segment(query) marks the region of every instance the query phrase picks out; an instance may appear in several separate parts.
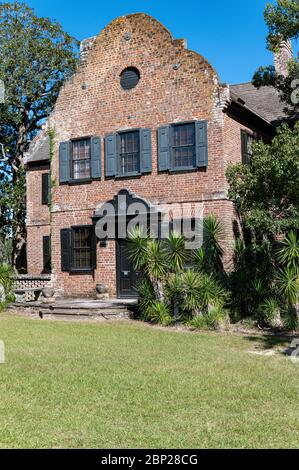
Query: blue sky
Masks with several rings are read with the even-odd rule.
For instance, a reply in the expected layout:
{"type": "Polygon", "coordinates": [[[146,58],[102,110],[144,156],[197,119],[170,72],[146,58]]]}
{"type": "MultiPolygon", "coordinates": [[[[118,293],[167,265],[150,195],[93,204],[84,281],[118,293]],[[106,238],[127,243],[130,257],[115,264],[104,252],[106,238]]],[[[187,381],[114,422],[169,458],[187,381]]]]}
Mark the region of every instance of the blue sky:
{"type": "Polygon", "coordinates": [[[267,30],[264,22],[263,13],[267,0],[215,0],[211,1],[195,0],[112,0],[105,2],[97,0],[72,1],[68,0],[27,0],[28,4],[35,9],[38,15],[54,18],[62,24],[65,30],[80,40],[96,34],[117,16],[138,12],[146,12],[159,20],[171,31],[175,38],[186,38],[189,49],[193,49],[206,57],[216,69],[223,82],[234,83],[250,81],[255,70],[261,65],[270,65],[273,61],[272,54],[266,50],[266,40],[267,30]]]}

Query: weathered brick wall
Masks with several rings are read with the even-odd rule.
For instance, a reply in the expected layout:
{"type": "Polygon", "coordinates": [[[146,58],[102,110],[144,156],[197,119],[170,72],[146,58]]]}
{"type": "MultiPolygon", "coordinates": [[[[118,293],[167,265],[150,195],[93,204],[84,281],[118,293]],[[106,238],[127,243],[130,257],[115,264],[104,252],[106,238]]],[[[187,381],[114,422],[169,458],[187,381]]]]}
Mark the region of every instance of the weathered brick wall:
{"type": "Polygon", "coordinates": [[[26,180],[27,188],[27,225],[30,226],[46,225],[50,225],[50,213],[49,209],[47,205],[42,205],[42,174],[50,172],[50,168],[49,164],[44,164],[41,166],[36,167],[38,168],[30,167],[27,170],[26,180]]]}
{"type": "Polygon", "coordinates": [[[27,258],[28,272],[33,275],[41,274],[43,270],[43,236],[50,236],[50,214],[49,207],[45,205],[42,205],[42,174],[50,171],[50,167],[49,164],[44,164],[36,168],[28,167],[26,177],[27,191],[27,258]]]}
{"type": "MultiPolygon", "coordinates": [[[[226,261],[228,265],[234,236],[233,231],[234,207],[226,198],[227,183],[225,177],[227,161],[241,161],[240,138],[240,128],[226,118],[224,108],[228,95],[228,87],[219,85],[217,74],[206,60],[198,54],[184,48],[184,40],[174,40],[168,30],[157,21],[141,13],[118,18],[104,29],[84,56],[84,61],[75,76],[64,85],[54,111],[49,119],[49,124],[55,131],[53,178],[59,181],[59,143],[70,139],[96,135],[102,137],[102,165],[104,174],[104,135],[127,129],[152,128],[152,150],[153,170],[151,174],[129,179],[104,179],[83,185],[60,185],[56,187],[53,196],[52,227],[52,244],[53,278],[56,286],[67,295],[91,295],[97,283],[107,283],[113,295],[116,289],[115,244],[110,241],[107,248],[98,248],[98,267],[94,275],[73,275],[61,272],[60,245],[60,230],[75,225],[90,224],[96,206],[113,198],[121,189],[125,188],[157,205],[162,205],[183,202],[205,202],[205,214],[214,212],[222,219],[225,227],[224,242],[226,261]],[[208,120],[209,165],[207,169],[177,174],[159,174],[157,170],[157,128],[170,123],[188,121],[196,119],[208,120]],[[142,75],[136,88],[126,92],[121,88],[119,76],[124,69],[131,66],[137,67],[142,75]],[[132,39],[126,40],[127,32],[132,39]]],[[[29,227],[28,245],[31,271],[35,272],[40,266],[36,258],[39,252],[37,239],[43,231],[29,227]]],[[[40,204],[34,194],[38,182],[34,175],[29,173],[28,201],[33,205],[40,204]]],[[[30,207],[30,220],[33,225],[39,225],[34,222],[42,219],[41,208],[30,207]]]]}

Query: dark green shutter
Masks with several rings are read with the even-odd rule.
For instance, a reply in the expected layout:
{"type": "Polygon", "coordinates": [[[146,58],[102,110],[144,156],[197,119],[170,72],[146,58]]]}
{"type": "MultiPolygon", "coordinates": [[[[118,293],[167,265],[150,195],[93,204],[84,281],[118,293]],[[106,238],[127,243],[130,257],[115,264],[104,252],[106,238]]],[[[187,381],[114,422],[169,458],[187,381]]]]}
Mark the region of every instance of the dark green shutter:
{"type": "Polygon", "coordinates": [[[165,126],[158,129],[158,170],[161,171],[166,171],[170,169],[170,128],[169,126],[165,126]]]}
{"type": "Polygon", "coordinates": [[[49,273],[51,272],[51,240],[50,236],[44,236],[43,239],[43,262],[44,272],[49,273]]]}
{"type": "Polygon", "coordinates": [[[70,171],[71,147],[71,143],[69,140],[68,142],[64,142],[60,144],[59,153],[59,162],[60,166],[59,171],[60,179],[60,183],[65,183],[70,181],[70,176],[71,178],[70,171]]]}
{"type": "Polygon", "coordinates": [[[91,177],[94,179],[100,179],[101,177],[101,141],[100,137],[93,137],[91,140],[91,177]]]}
{"type": "Polygon", "coordinates": [[[152,171],[152,150],[151,133],[151,129],[141,129],[140,132],[140,169],[141,173],[151,173],[152,171]]]}
{"type": "Polygon", "coordinates": [[[117,135],[116,134],[112,135],[106,136],[105,141],[105,173],[106,177],[112,177],[117,175],[117,135]]]}
{"type": "Polygon", "coordinates": [[[207,167],[208,165],[208,126],[207,121],[197,121],[195,124],[196,147],[196,165],[198,168],[203,167],[207,167]]]}
{"type": "Polygon", "coordinates": [[[91,246],[92,250],[91,255],[92,264],[91,268],[94,270],[96,270],[97,266],[97,239],[95,231],[95,226],[91,226],[90,228],[92,233],[91,246]]]}
{"type": "Polygon", "coordinates": [[[72,250],[72,230],[70,229],[62,229],[61,232],[61,268],[63,272],[69,272],[71,268],[72,250]]]}
{"type": "Polygon", "coordinates": [[[49,173],[45,173],[43,174],[42,175],[42,205],[48,205],[50,200],[49,196],[50,188],[50,175],[49,173]]]}
{"type": "Polygon", "coordinates": [[[249,163],[248,148],[248,135],[246,131],[245,130],[241,130],[241,144],[242,158],[242,162],[243,164],[247,164],[249,163]]]}

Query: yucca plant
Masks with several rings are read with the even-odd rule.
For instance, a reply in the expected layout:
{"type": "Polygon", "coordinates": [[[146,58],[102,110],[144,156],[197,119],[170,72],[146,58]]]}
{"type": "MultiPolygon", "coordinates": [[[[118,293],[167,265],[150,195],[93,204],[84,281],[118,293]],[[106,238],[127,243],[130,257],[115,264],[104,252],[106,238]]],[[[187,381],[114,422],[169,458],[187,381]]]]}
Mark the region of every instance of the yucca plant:
{"type": "Polygon", "coordinates": [[[141,319],[145,321],[149,321],[150,320],[149,315],[149,310],[152,305],[156,299],[154,289],[150,281],[146,278],[145,278],[140,281],[139,282],[136,287],[136,292],[137,290],[139,300],[138,303],[138,310],[140,314],[141,319]]]}
{"type": "Polygon", "coordinates": [[[148,315],[151,321],[154,323],[160,324],[164,326],[168,326],[172,324],[173,323],[173,319],[170,313],[170,309],[168,305],[164,302],[155,301],[149,306],[148,311],[148,315]]]}
{"type": "Polygon", "coordinates": [[[299,239],[297,235],[294,231],[291,231],[284,239],[281,243],[281,247],[277,251],[277,257],[279,262],[284,266],[290,269],[299,273],[299,239]]]}
{"type": "Polygon", "coordinates": [[[180,309],[183,312],[184,316],[196,316],[201,314],[202,305],[199,291],[200,287],[201,278],[200,274],[197,273],[192,270],[188,270],[181,274],[178,274],[171,279],[169,283],[170,289],[172,292],[174,298],[176,299],[180,309]]]}
{"type": "Polygon", "coordinates": [[[223,236],[223,225],[213,213],[204,219],[203,224],[203,246],[205,253],[207,261],[207,266],[211,273],[216,273],[223,272],[223,264],[222,260],[223,254],[223,250],[221,246],[220,241],[223,236]]]}
{"type": "Polygon", "coordinates": [[[198,248],[200,249],[195,250],[192,254],[192,260],[194,268],[194,269],[200,273],[205,273],[207,270],[207,261],[205,249],[202,247],[198,248]]]}
{"type": "Polygon", "coordinates": [[[140,270],[144,269],[147,263],[147,249],[149,238],[147,234],[141,227],[138,226],[132,230],[129,234],[127,241],[127,249],[129,257],[133,264],[136,270],[140,270]]]}
{"type": "Polygon", "coordinates": [[[281,309],[278,301],[276,297],[272,297],[267,299],[262,303],[261,307],[258,312],[257,319],[259,324],[271,327],[272,328],[280,328],[284,325],[281,316],[281,309]]]}
{"type": "Polygon", "coordinates": [[[212,329],[217,330],[224,327],[226,328],[229,326],[230,322],[229,315],[227,311],[220,305],[216,305],[218,306],[213,307],[205,316],[206,323],[208,327],[208,328],[212,329]]]}
{"type": "Polygon", "coordinates": [[[299,275],[297,271],[293,268],[286,267],[282,269],[277,273],[276,279],[278,290],[281,296],[290,306],[295,307],[299,300],[299,275]]]}
{"type": "Polygon", "coordinates": [[[164,246],[169,268],[173,273],[178,273],[183,271],[187,260],[187,253],[185,247],[185,238],[181,235],[175,232],[171,232],[168,238],[164,240],[164,246]]]}
{"type": "Polygon", "coordinates": [[[220,276],[222,276],[224,272],[222,259],[223,257],[223,250],[221,246],[220,241],[223,235],[223,226],[216,216],[212,214],[205,218],[203,222],[203,245],[199,249],[194,251],[192,257],[194,268],[199,272],[220,276]]]}
{"type": "Polygon", "coordinates": [[[221,306],[228,301],[228,294],[218,281],[214,279],[211,275],[205,274],[201,276],[200,288],[199,291],[203,309],[207,311],[216,306],[221,306]]]}

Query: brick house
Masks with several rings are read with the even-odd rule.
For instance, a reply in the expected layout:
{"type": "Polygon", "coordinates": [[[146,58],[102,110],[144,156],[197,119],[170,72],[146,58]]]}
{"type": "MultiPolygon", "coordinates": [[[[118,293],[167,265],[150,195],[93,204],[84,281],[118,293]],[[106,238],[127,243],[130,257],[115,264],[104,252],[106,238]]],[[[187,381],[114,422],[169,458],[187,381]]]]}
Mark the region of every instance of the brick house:
{"type": "MultiPolygon", "coordinates": [[[[187,49],[185,40],[176,40],[162,24],[145,14],[135,14],[115,19],[98,36],[84,41],[81,46],[81,62],[75,75],[64,84],[55,107],[44,128],[31,144],[27,159],[27,221],[28,239],[27,246],[28,274],[38,275],[52,271],[52,284],[63,296],[94,296],[96,284],[103,283],[107,285],[112,296],[132,297],[136,274],[127,257],[122,239],[97,240],[94,234],[100,208],[110,201],[119,212],[117,195],[122,195],[128,206],[141,200],[147,209],[156,211],[161,222],[168,207],[175,205],[188,208],[188,217],[192,218],[192,204],[201,203],[205,214],[214,213],[222,220],[224,227],[223,244],[225,252],[225,263],[229,265],[238,223],[233,204],[227,199],[226,167],[231,162],[246,162],[250,155],[250,146],[253,138],[262,138],[269,142],[275,133],[275,125],[284,118],[282,106],[275,91],[271,88],[257,90],[250,84],[230,85],[221,83],[216,72],[206,59],[197,53],[187,49]]],[[[276,63],[283,67],[282,59],[276,63]]]]}

